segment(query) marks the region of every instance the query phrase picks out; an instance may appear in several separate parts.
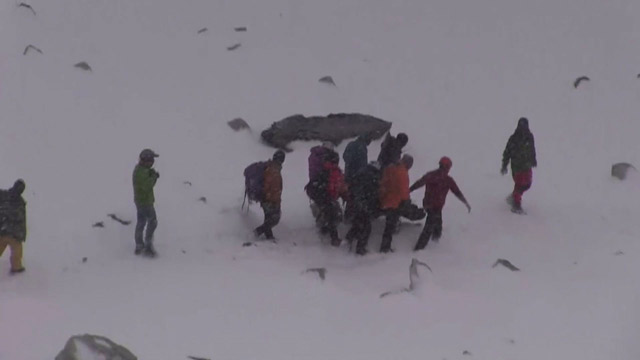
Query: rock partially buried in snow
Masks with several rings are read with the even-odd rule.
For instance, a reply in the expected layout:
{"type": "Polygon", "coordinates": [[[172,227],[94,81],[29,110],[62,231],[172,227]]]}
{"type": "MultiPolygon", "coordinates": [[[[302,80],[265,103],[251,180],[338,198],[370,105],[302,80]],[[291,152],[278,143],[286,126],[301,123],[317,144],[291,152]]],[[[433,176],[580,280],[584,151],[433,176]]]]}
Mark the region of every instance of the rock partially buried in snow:
{"type": "Polygon", "coordinates": [[[336,85],[332,77],[330,76],[325,76],[321,78],[318,81],[322,83],[330,84],[331,85],[336,86],[336,85]]]}
{"type": "Polygon", "coordinates": [[[226,123],[235,131],[239,131],[245,129],[250,129],[250,127],[246,121],[244,119],[240,118],[236,118],[226,123]]]}
{"type": "Polygon", "coordinates": [[[492,268],[495,268],[496,266],[501,265],[507,268],[512,271],[520,271],[520,269],[514,265],[508,260],[504,259],[497,259],[495,263],[493,264],[492,268]]]}
{"type": "Polygon", "coordinates": [[[346,114],[341,112],[340,114],[330,114],[327,116],[318,116],[306,117],[302,115],[294,115],[279,121],[272,124],[270,128],[262,132],[261,136],[265,143],[277,148],[289,151],[288,144],[293,141],[298,140],[310,140],[329,141],[335,144],[339,143],[343,140],[367,134],[372,139],[378,139],[390,130],[392,123],[367,115],[355,113],[346,114]]]}
{"type": "Polygon", "coordinates": [[[77,335],[70,338],[67,342],[64,348],[55,358],[55,360],[92,360],[96,359],[105,360],[135,360],[139,359],[133,353],[123,346],[115,343],[106,337],[86,334],[84,335],[77,335]]]}
{"type": "Polygon", "coordinates": [[[239,43],[237,43],[233,45],[228,47],[227,48],[228,51],[233,51],[241,47],[241,44],[239,43]]]}
{"type": "Polygon", "coordinates": [[[92,72],[92,68],[89,66],[87,62],[80,62],[76,64],[75,63],[74,67],[77,68],[87,71],[92,72]]]}
{"type": "Polygon", "coordinates": [[[617,163],[613,165],[612,164],[611,172],[611,176],[619,179],[622,180],[626,179],[627,175],[628,175],[629,169],[636,170],[636,168],[632,165],[628,163],[617,163]]]}
{"type": "Polygon", "coordinates": [[[197,34],[201,34],[204,33],[208,31],[208,28],[204,27],[206,28],[203,28],[199,30],[198,30],[197,34]]]}

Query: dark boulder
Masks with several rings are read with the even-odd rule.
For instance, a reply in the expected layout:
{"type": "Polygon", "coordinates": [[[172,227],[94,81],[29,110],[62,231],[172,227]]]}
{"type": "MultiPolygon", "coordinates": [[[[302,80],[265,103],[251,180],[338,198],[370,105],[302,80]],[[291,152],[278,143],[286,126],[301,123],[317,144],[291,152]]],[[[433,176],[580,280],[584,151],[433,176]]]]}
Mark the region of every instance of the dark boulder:
{"type": "Polygon", "coordinates": [[[372,140],[379,139],[390,130],[392,124],[388,122],[372,116],[355,113],[349,114],[339,113],[341,114],[330,114],[327,116],[318,116],[306,117],[302,115],[294,115],[277,122],[273,123],[269,129],[263,131],[261,135],[264,142],[273,147],[290,151],[288,144],[293,141],[300,140],[308,141],[310,140],[329,141],[335,144],[339,144],[343,140],[356,137],[360,135],[368,135],[372,140]]]}
{"type": "Polygon", "coordinates": [[[623,180],[627,177],[629,169],[637,170],[636,169],[633,165],[632,165],[628,163],[617,163],[613,165],[612,164],[611,172],[611,176],[615,177],[621,180],[623,180]]]}

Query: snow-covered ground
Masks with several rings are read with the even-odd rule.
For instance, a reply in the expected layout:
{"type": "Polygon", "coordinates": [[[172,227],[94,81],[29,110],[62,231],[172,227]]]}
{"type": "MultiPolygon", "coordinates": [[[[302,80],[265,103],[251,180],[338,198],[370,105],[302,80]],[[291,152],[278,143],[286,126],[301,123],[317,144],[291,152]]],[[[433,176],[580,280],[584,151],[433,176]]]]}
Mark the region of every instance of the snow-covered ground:
{"type": "MultiPolygon", "coordinates": [[[[640,99],[639,1],[627,0],[489,0],[483,1],[425,0],[29,0],[37,15],[9,0],[1,0],[0,15],[0,187],[8,188],[18,176],[26,179],[29,234],[25,248],[26,273],[9,277],[8,252],[0,260],[0,360],[41,360],[53,358],[72,334],[102,334],[128,347],[142,359],[185,359],[187,355],[218,359],[581,359],[640,359],[640,263],[640,175],[621,183],[608,176],[612,162],[640,163],[638,144],[640,99]],[[320,115],[332,112],[362,112],[393,121],[393,132],[408,132],[410,140],[407,150],[417,160],[410,174],[413,180],[434,167],[442,154],[453,158],[452,174],[472,205],[471,214],[451,195],[444,210],[444,238],[418,254],[411,251],[421,227],[406,225],[394,240],[395,254],[358,257],[322,243],[315,232],[304,188],[309,143],[295,143],[284,165],[283,219],[274,231],[280,242],[242,248],[262,218],[258,206],[242,214],[242,169],[251,162],[268,158],[274,151],[258,143],[259,131],[291,114],[320,115]],[[161,155],[155,166],[161,175],[156,191],[159,226],[155,236],[159,259],[143,259],[133,255],[133,228],[109,220],[107,213],[135,219],[130,176],[141,148],[151,147],[161,155]],[[519,117],[528,116],[537,143],[539,167],[534,170],[534,187],[523,197],[528,216],[510,214],[504,200],[513,182],[499,173],[502,150],[519,117]],[[417,292],[379,298],[380,294],[408,286],[408,267],[413,256],[427,263],[434,273],[422,273],[424,282],[417,292]],[[225,123],[238,116],[247,120],[255,131],[234,134],[225,123]],[[501,257],[521,268],[520,273],[490,266],[501,257]],[[326,281],[302,272],[310,267],[326,267],[326,281]],[[574,90],[572,81],[582,74],[592,78],[574,90]],[[337,88],[317,82],[326,74],[334,77],[337,88]],[[85,60],[92,69],[90,73],[73,67],[85,60]],[[44,51],[21,54],[30,43],[44,51]],[[233,52],[225,49],[237,42],[243,45],[233,52]],[[104,221],[105,228],[91,228],[96,221],[104,221]],[[236,26],[247,26],[248,32],[234,32],[236,26]]],[[[369,250],[379,247],[382,223],[376,222],[369,250]]],[[[377,156],[380,143],[372,143],[369,156],[377,156]]]]}

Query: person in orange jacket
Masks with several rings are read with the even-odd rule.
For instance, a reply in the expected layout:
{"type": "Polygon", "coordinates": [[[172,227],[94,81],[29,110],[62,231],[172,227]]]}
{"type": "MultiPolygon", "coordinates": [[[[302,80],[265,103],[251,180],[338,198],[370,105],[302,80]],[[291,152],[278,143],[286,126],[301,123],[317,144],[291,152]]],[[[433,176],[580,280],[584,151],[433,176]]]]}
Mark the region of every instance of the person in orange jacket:
{"type": "Polygon", "coordinates": [[[401,209],[405,202],[410,201],[409,182],[409,171],[413,164],[413,158],[406,153],[399,162],[389,165],[384,169],[380,185],[380,206],[382,210],[386,215],[386,222],[381,245],[380,252],[386,253],[392,251],[391,247],[392,237],[395,230],[401,214],[401,209]]]}
{"type": "Polygon", "coordinates": [[[280,221],[281,213],[281,197],[283,186],[281,172],[285,157],[285,153],[279,149],[273,156],[272,160],[268,161],[264,171],[263,197],[260,203],[264,213],[264,223],[254,230],[256,236],[265,235],[266,239],[271,240],[275,240],[272,230],[280,221]]]}

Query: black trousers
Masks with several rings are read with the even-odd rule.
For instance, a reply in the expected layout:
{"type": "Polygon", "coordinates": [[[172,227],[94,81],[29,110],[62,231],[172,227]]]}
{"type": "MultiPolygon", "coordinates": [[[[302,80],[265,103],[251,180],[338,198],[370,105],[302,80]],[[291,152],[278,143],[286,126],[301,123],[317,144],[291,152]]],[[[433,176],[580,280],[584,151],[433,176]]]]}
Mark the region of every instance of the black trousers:
{"type": "Polygon", "coordinates": [[[362,254],[365,253],[372,228],[371,221],[371,215],[368,211],[360,209],[354,206],[354,210],[352,220],[352,226],[347,235],[347,239],[356,241],[356,253],[362,254]]]}
{"type": "Polygon", "coordinates": [[[391,251],[391,246],[393,233],[396,231],[396,227],[398,223],[400,216],[400,211],[397,209],[385,209],[386,216],[386,220],[380,250],[380,252],[387,252],[391,251]]]}
{"type": "Polygon", "coordinates": [[[420,250],[424,249],[427,245],[430,239],[437,241],[439,240],[442,234],[442,209],[427,209],[427,217],[424,228],[417,242],[414,250],[420,250]]]}
{"type": "Polygon", "coordinates": [[[153,246],[153,240],[154,232],[157,226],[157,218],[154,206],[153,204],[149,205],[136,205],[137,211],[137,221],[134,236],[136,248],[141,249],[145,247],[152,248],[153,246]],[[146,226],[146,234],[144,232],[146,226]]]}

